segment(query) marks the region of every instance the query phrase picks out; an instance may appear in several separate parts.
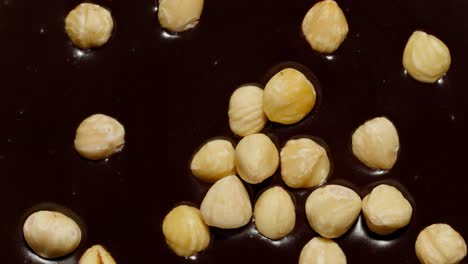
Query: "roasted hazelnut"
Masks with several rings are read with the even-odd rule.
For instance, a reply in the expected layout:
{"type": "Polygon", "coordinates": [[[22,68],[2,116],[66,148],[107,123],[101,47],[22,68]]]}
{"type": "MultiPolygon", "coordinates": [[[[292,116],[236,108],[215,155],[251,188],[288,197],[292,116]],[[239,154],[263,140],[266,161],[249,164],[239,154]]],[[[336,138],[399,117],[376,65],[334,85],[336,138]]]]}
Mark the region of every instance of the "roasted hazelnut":
{"type": "Polygon", "coordinates": [[[241,227],[249,223],[252,217],[252,207],[250,199],[246,189],[237,176],[232,175],[223,178],[219,180],[209,189],[202,202],[200,208],[205,223],[211,226],[226,229],[233,229],[241,227]]]}
{"type": "Polygon", "coordinates": [[[273,239],[279,239],[288,235],[294,229],[296,218],[295,211],[295,207],[290,195],[282,188],[277,186],[269,189],[262,193],[255,204],[254,212],[255,224],[259,232],[266,237],[273,239]]]}
{"type": "Polygon", "coordinates": [[[281,162],[281,175],[283,180],[289,187],[296,188],[307,188],[316,186],[324,182],[328,177],[330,169],[330,162],[328,158],[327,153],[324,148],[312,140],[307,138],[298,138],[300,139],[289,140],[280,152],[281,162]]]}
{"type": "Polygon", "coordinates": [[[464,259],[467,253],[467,247],[465,241],[461,235],[450,226],[447,224],[434,224],[427,227],[418,234],[415,245],[416,255],[422,264],[458,264],[464,259]]]}
{"type": "Polygon", "coordinates": [[[392,168],[397,160],[399,148],[399,139],[397,131],[395,127],[391,121],[384,117],[378,117],[366,122],[357,129],[352,136],[352,149],[355,156],[363,163],[370,168],[375,169],[387,170],[392,168]]]}
{"type": "Polygon", "coordinates": [[[434,36],[421,31],[415,31],[409,39],[404,50],[403,59],[403,65],[407,72],[415,79],[421,82],[428,83],[434,83],[438,80],[449,70],[451,62],[451,58],[449,49],[441,40],[434,36]]]}
{"type": "Polygon", "coordinates": [[[337,243],[330,239],[319,237],[315,237],[306,244],[302,250],[300,256],[299,260],[299,264],[346,264],[347,262],[346,257],[344,253],[337,243]]]}
{"type": "Polygon", "coordinates": [[[306,213],[309,223],[314,230],[322,236],[328,238],[335,238],[339,237],[348,231],[354,223],[359,215],[361,210],[361,199],[354,191],[346,187],[338,185],[327,185],[317,189],[310,194],[306,201],[306,213]]]}
{"type": "Polygon", "coordinates": [[[267,83],[264,92],[264,111],[268,119],[274,122],[285,124],[293,124],[302,120],[314,107],[316,100],[316,92],[312,83],[298,70],[290,68],[286,68],[274,75],[267,83]]]}
{"type": "Polygon", "coordinates": [[[107,158],[123,149],[125,142],[124,138],[125,134],[124,127],[114,118],[101,114],[95,114],[85,119],[77,128],[74,142],[75,150],[82,156],[91,160],[98,160],[107,158]]]}
{"type": "Polygon", "coordinates": [[[235,150],[231,143],[227,140],[217,139],[208,142],[202,146],[194,156],[191,163],[191,170],[193,175],[203,181],[210,183],[212,183],[224,177],[235,174],[235,150]]]}
{"type": "Polygon", "coordinates": [[[332,0],[325,0],[317,3],[309,10],[304,18],[302,25],[302,30],[310,46],[315,50],[322,53],[331,53],[337,50],[346,37],[349,29],[346,18],[343,12],[336,2],[332,0]]]}
{"type": "Polygon", "coordinates": [[[158,14],[158,18],[161,26],[170,32],[174,32],[178,33],[194,28],[198,23],[202,13],[204,1],[202,0],[159,0],[158,14]]]}
{"type": "Polygon", "coordinates": [[[228,115],[229,117],[229,124],[232,131],[237,135],[243,137],[260,132],[265,127],[267,120],[263,110],[263,97],[264,91],[260,87],[249,85],[236,89],[230,98],[228,115]]]}
{"type": "Polygon", "coordinates": [[[69,254],[74,251],[81,241],[81,230],[74,220],[63,214],[58,212],[48,211],[39,211],[30,215],[24,223],[23,230],[24,238],[31,249],[39,256],[48,259],[53,259],[62,257],[69,254]]]}
{"type": "Polygon", "coordinates": [[[65,30],[72,42],[80,48],[84,49],[100,47],[108,42],[113,30],[113,20],[110,12],[106,9],[96,4],[84,3],[79,5],[68,14],[65,20],[65,30]]]}
{"type": "Polygon", "coordinates": [[[383,184],[374,188],[369,195],[364,198],[362,202],[362,209],[367,225],[371,231],[381,235],[388,235],[399,229],[408,225],[412,215],[412,206],[399,190],[392,186],[383,184]]]}
{"type": "Polygon", "coordinates": [[[185,205],[180,205],[171,210],[164,219],[162,229],[168,246],[178,255],[184,257],[188,257],[206,249],[210,242],[211,237],[209,228],[205,223],[199,210],[193,207],[185,205]]]}
{"type": "Polygon", "coordinates": [[[275,145],[268,136],[261,134],[253,134],[243,138],[238,144],[235,150],[235,160],[237,172],[238,172],[240,177],[245,181],[252,184],[256,184],[262,182],[274,174],[279,164],[279,154],[275,145]]]}

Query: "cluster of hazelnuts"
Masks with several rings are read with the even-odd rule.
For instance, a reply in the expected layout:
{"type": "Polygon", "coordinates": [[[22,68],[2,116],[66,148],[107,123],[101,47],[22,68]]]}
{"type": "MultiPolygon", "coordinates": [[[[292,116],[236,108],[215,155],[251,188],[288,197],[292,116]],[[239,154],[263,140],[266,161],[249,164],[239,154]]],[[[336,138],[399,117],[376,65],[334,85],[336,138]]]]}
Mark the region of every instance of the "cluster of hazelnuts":
{"type": "MultiPolygon", "coordinates": [[[[293,229],[296,221],[294,203],[289,193],[281,187],[275,186],[263,192],[257,200],[253,209],[244,184],[258,184],[272,176],[281,164],[281,178],[290,188],[307,188],[318,187],[307,198],[305,209],[309,225],[322,237],[316,237],[304,246],[299,258],[299,263],[346,263],[346,256],[339,246],[331,239],[339,237],[348,231],[362,211],[367,225],[372,232],[385,236],[408,225],[413,213],[412,205],[397,188],[384,184],[377,186],[362,200],[358,194],[349,188],[338,185],[323,185],[329,175],[330,163],[326,150],[312,138],[297,138],[289,140],[279,152],[272,140],[267,135],[260,133],[268,121],[290,125],[300,121],[309,114],[316,102],[316,92],[312,83],[298,69],[286,68],[277,73],[269,80],[264,89],[254,85],[241,86],[230,97],[228,117],[231,130],[242,138],[235,148],[229,140],[213,139],[204,144],[194,155],[191,162],[192,175],[205,182],[214,183],[205,195],[199,209],[186,205],[181,205],[171,210],[164,219],[162,228],[167,244],[177,255],[189,257],[205,249],[209,245],[211,236],[209,226],[226,229],[234,229],[247,225],[254,216],[254,224],[261,235],[274,240],[287,236],[293,229]]],[[[377,117],[366,122],[357,128],[352,136],[352,153],[367,167],[377,170],[390,170],[397,160],[399,149],[398,133],[392,122],[387,117],[377,117]]],[[[448,71],[450,64],[450,53],[444,43],[435,37],[420,31],[415,31],[408,41],[403,56],[403,66],[412,77],[420,82],[434,83],[448,71]]],[[[349,29],[343,12],[334,0],[323,0],[314,5],[305,16],[302,26],[303,32],[312,49],[322,53],[330,53],[336,50],[345,39],[349,29]]],[[[446,224],[435,224],[424,229],[418,237],[415,246],[417,256],[422,263],[437,263],[444,264],[459,263],[466,255],[466,244],[460,234],[446,224]]]]}
{"type": "MultiPolygon", "coordinates": [[[[257,184],[272,176],[281,164],[281,178],[290,188],[313,188],[325,183],[329,173],[330,163],[326,150],[312,138],[299,138],[288,141],[280,152],[268,136],[259,133],[269,120],[283,124],[294,124],[303,119],[315,106],[316,92],[312,83],[299,70],[287,68],[274,75],[263,89],[250,85],[239,88],[231,96],[229,108],[229,121],[232,132],[242,137],[235,149],[230,141],[220,139],[211,141],[202,146],[194,156],[191,163],[192,174],[203,181],[214,183],[204,198],[199,210],[193,207],[183,205],[175,208],[164,218],[163,231],[168,245],[179,255],[188,257],[208,247],[210,238],[208,225],[223,228],[236,228],[246,225],[254,215],[256,227],[261,234],[271,239],[278,239],[290,234],[295,224],[294,204],[289,193],[280,187],[270,188],[259,197],[252,212],[251,202],[243,183],[236,175],[249,184],[257,184]]],[[[314,238],[304,248],[299,263],[314,263],[317,258],[323,257],[323,252],[334,252],[326,255],[328,263],[346,263],[346,257],[337,244],[330,239],[341,236],[351,227],[362,210],[369,229],[380,235],[387,235],[408,224],[412,214],[411,204],[394,186],[378,185],[363,200],[351,189],[337,185],[325,185],[312,192],[307,200],[305,209],[310,226],[324,238],[314,238]]],[[[391,121],[383,116],[368,121],[356,129],[352,137],[352,151],[359,160],[372,169],[387,170],[392,168],[397,159],[399,147],[398,133],[391,121]]],[[[450,68],[450,52],[443,42],[433,36],[416,30],[408,41],[403,54],[403,65],[408,73],[415,79],[422,82],[433,83],[440,79],[450,68]]],[[[325,0],[317,3],[305,15],[302,26],[303,34],[313,50],[323,53],[333,53],[345,39],[349,30],[345,15],[334,0],[325,0]]],[[[103,46],[109,39],[113,30],[113,21],[110,11],[97,5],[84,3],[70,12],[65,21],[66,32],[74,44],[83,49],[103,46]]],[[[123,148],[124,127],[105,116],[97,115],[84,121],[77,131],[75,146],[79,153],[89,159],[104,159],[123,148]]],[[[417,237],[416,252],[422,263],[458,263],[466,254],[466,245],[462,237],[448,225],[438,224],[427,228],[417,237]]],[[[161,26],[171,32],[177,33],[193,28],[198,24],[203,8],[203,0],[160,0],[158,8],[158,16],[161,26]]]]}
{"type": "MultiPolygon", "coordinates": [[[[285,237],[292,231],[296,223],[295,206],[290,194],[283,187],[275,186],[266,190],[260,195],[253,209],[248,193],[241,179],[248,184],[258,184],[272,176],[281,166],[281,178],[289,188],[312,188],[324,184],[330,173],[330,162],[326,149],[311,137],[294,138],[288,141],[280,151],[267,135],[260,133],[269,121],[284,124],[293,124],[302,120],[311,112],[315,105],[317,94],[313,84],[299,69],[285,68],[274,75],[267,83],[264,89],[254,85],[245,85],[235,90],[230,98],[228,112],[230,129],[242,138],[235,148],[229,139],[213,139],[203,144],[193,156],[190,167],[193,176],[207,183],[214,183],[205,195],[199,210],[194,207],[183,205],[174,208],[163,220],[163,232],[170,247],[179,255],[188,257],[206,248],[211,240],[208,226],[226,229],[235,229],[244,226],[250,222],[253,215],[256,228],[265,237],[275,240],[285,237]]],[[[310,252],[319,252],[325,249],[335,251],[336,254],[328,254],[330,263],[340,263],[346,257],[339,246],[331,240],[345,234],[354,224],[362,209],[369,228],[377,234],[387,235],[408,224],[412,214],[412,206],[397,188],[387,185],[379,185],[362,201],[357,193],[344,186],[330,184],[318,188],[309,195],[305,209],[310,226],[323,237],[314,238],[305,246],[300,258],[300,263],[311,263],[322,255],[310,252]]],[[[371,168],[383,170],[392,168],[396,161],[399,149],[398,133],[393,124],[385,117],[379,117],[366,122],[357,129],[352,137],[353,152],[358,159],[371,168]]]]}

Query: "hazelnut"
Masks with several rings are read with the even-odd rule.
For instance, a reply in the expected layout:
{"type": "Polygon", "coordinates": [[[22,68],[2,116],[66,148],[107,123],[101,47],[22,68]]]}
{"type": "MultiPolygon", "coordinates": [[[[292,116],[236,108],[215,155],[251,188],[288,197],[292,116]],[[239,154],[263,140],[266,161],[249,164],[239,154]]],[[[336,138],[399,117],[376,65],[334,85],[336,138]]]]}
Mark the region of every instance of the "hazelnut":
{"type": "Polygon", "coordinates": [[[231,143],[227,140],[217,139],[208,142],[202,146],[194,156],[191,163],[191,170],[193,175],[203,181],[210,183],[215,182],[223,177],[235,174],[235,150],[231,143]]]}
{"type": "Polygon", "coordinates": [[[84,119],[77,129],[74,143],[76,151],[82,156],[91,160],[97,160],[104,159],[116,153],[121,151],[125,143],[124,137],[125,133],[124,127],[119,122],[113,118],[102,114],[96,114],[84,119]]]}
{"type": "Polygon", "coordinates": [[[312,83],[298,70],[290,68],[286,68],[274,75],[267,83],[264,92],[264,111],[269,120],[283,124],[292,124],[301,121],[314,107],[316,99],[316,92],[312,83]]]}
{"type": "Polygon", "coordinates": [[[209,228],[203,220],[200,211],[196,208],[185,205],[180,205],[171,210],[164,218],[162,228],[168,246],[178,255],[184,257],[188,257],[206,249],[210,242],[211,237],[209,228]]]}
{"type": "Polygon", "coordinates": [[[347,262],[346,257],[344,253],[337,243],[330,239],[319,237],[315,237],[308,242],[303,248],[301,252],[299,260],[299,264],[346,264],[347,262]]]}
{"type": "Polygon", "coordinates": [[[399,139],[397,131],[395,127],[391,121],[384,117],[378,117],[366,122],[357,129],[352,136],[352,149],[355,156],[363,163],[370,168],[386,170],[391,169],[394,165],[397,159],[399,148],[399,139]]]}
{"type": "Polygon", "coordinates": [[[158,18],[161,26],[167,30],[171,32],[182,32],[194,28],[198,24],[200,17],[202,13],[204,1],[202,0],[159,0],[158,14],[158,18]]]}
{"type": "Polygon", "coordinates": [[[409,39],[404,50],[403,59],[403,65],[407,72],[415,79],[421,82],[428,83],[434,83],[444,75],[449,69],[451,62],[450,52],[447,46],[440,40],[434,36],[421,31],[415,31],[409,39]]]}
{"type": "Polygon", "coordinates": [[[269,137],[263,134],[253,134],[243,138],[238,144],[235,150],[235,158],[236,168],[241,178],[248,183],[255,184],[259,183],[272,176],[275,172],[279,164],[279,155],[276,147],[269,137]]]}
{"type": "Polygon", "coordinates": [[[108,41],[113,31],[113,20],[110,12],[106,9],[96,4],[82,3],[74,9],[70,11],[65,20],[65,30],[72,42],[80,48],[84,49],[100,47],[108,41]]]}
{"type": "Polygon", "coordinates": [[[331,53],[337,50],[346,37],[349,30],[346,18],[343,12],[336,2],[332,0],[325,0],[317,3],[309,10],[304,18],[302,25],[302,30],[310,46],[315,50],[322,53],[331,53]]]}
{"type": "Polygon", "coordinates": [[[252,208],[250,199],[246,189],[238,177],[233,175],[225,177],[219,180],[209,189],[202,202],[200,208],[205,223],[211,226],[226,229],[233,229],[241,227],[249,223],[252,216],[252,208]]]}
{"type": "Polygon", "coordinates": [[[362,209],[367,225],[371,231],[381,235],[387,235],[409,224],[412,214],[412,206],[399,190],[392,186],[383,184],[374,188],[369,195],[364,198],[362,204],[362,209]]]}
{"type": "Polygon", "coordinates": [[[280,155],[281,159],[281,175],[283,180],[289,187],[296,188],[307,188],[316,186],[324,182],[328,177],[330,169],[330,162],[328,158],[327,153],[324,148],[312,140],[307,138],[301,138],[299,139],[289,140],[281,151],[280,155]]]}
{"type": "Polygon", "coordinates": [[[462,236],[450,226],[447,224],[433,224],[420,232],[416,240],[415,246],[416,254],[422,264],[458,264],[464,259],[467,253],[467,246],[462,236]]]}
{"type": "Polygon", "coordinates": [[[79,261],[79,264],[116,264],[115,260],[113,258],[110,254],[105,248],[100,245],[94,245],[85,252],[82,256],[79,261]]]}
{"type": "Polygon", "coordinates": [[[265,126],[267,122],[267,118],[263,111],[263,89],[252,85],[237,88],[231,96],[229,103],[229,109],[228,113],[229,119],[229,124],[232,131],[236,134],[242,137],[260,132],[265,126]]]}
{"type": "Polygon", "coordinates": [[[335,238],[339,237],[348,231],[354,223],[359,215],[361,210],[361,199],[354,191],[346,187],[338,185],[328,185],[317,189],[310,194],[306,201],[306,213],[310,226],[318,233],[322,236],[328,238],[335,238]]]}
{"type": "Polygon", "coordinates": [[[81,230],[74,220],[59,212],[47,211],[39,211],[30,215],[24,223],[23,230],[24,238],[31,249],[39,256],[48,259],[59,258],[69,254],[74,251],[81,241],[81,230]]]}
{"type": "Polygon", "coordinates": [[[262,193],[255,205],[254,212],[255,224],[259,232],[266,237],[273,239],[279,239],[288,235],[294,228],[296,219],[294,203],[293,202],[290,195],[281,187],[273,187],[262,193]]]}

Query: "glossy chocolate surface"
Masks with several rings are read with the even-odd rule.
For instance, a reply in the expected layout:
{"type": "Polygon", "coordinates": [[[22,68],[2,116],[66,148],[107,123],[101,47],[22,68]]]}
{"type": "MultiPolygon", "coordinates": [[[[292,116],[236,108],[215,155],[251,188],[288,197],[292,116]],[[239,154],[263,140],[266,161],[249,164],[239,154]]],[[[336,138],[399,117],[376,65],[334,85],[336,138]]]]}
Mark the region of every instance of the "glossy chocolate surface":
{"type": "MultiPolygon", "coordinates": [[[[304,212],[304,202],[311,190],[289,190],[296,199],[297,223],[293,233],[285,239],[275,242],[265,239],[256,232],[253,224],[235,231],[213,230],[213,242],[206,251],[191,260],[178,257],[166,246],[161,230],[162,219],[171,208],[180,203],[200,203],[209,185],[200,183],[190,175],[188,165],[193,152],[207,139],[220,136],[234,138],[228,126],[227,109],[230,93],[244,83],[264,84],[277,69],[295,62],[308,68],[318,79],[321,89],[318,106],[303,122],[289,127],[270,123],[265,130],[280,148],[290,138],[297,135],[320,137],[327,145],[334,166],[329,181],[353,187],[363,198],[376,183],[385,182],[398,186],[414,205],[413,218],[408,227],[389,237],[372,236],[361,219],[345,236],[336,240],[345,252],[349,263],[418,263],[414,251],[415,237],[424,226],[446,221],[468,239],[466,156],[468,125],[468,51],[468,21],[466,17],[468,2],[460,0],[441,1],[431,0],[366,0],[338,1],[348,20],[350,32],[338,51],[327,57],[311,50],[301,33],[301,21],[315,1],[243,0],[234,1],[206,0],[201,22],[196,29],[176,37],[163,33],[158,23],[155,0],[116,0],[96,1],[112,11],[116,26],[112,40],[103,48],[82,52],[72,46],[64,32],[64,17],[80,1],[46,0],[40,1],[4,0],[0,3],[1,94],[0,99],[0,165],[1,189],[0,252],[2,263],[75,263],[86,249],[94,244],[104,244],[119,263],[297,263],[301,249],[315,234],[308,225],[304,212]],[[35,257],[25,244],[21,231],[24,220],[33,211],[46,208],[67,212],[78,220],[83,229],[83,240],[75,252],[61,260],[49,262],[35,257]],[[350,152],[350,137],[354,129],[366,120],[381,115],[389,116],[400,133],[401,151],[396,166],[388,173],[375,173],[363,167],[350,152]],[[439,37],[451,49],[452,65],[447,75],[437,85],[421,84],[405,74],[401,63],[403,48],[414,29],[422,29],[439,37]],[[108,114],[120,120],[126,128],[126,145],[123,152],[103,162],[90,162],[79,157],[73,147],[74,130],[85,117],[98,112],[108,114]]],[[[249,188],[253,202],[262,190],[273,184],[283,185],[278,173],[264,183],[249,188]]]]}

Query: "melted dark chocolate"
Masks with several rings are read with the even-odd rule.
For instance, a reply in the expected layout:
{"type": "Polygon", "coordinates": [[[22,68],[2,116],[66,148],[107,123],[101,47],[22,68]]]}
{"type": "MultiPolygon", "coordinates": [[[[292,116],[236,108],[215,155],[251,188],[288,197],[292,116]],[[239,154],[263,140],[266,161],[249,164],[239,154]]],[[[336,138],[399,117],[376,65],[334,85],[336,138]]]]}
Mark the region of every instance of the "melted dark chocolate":
{"type": "MultiPolygon", "coordinates": [[[[208,186],[192,178],[187,167],[192,153],[204,140],[219,136],[235,138],[230,131],[227,118],[228,99],[233,90],[244,83],[265,83],[274,68],[290,60],[306,66],[319,80],[321,88],[320,106],[301,123],[291,126],[269,124],[265,130],[280,147],[291,137],[304,134],[320,138],[327,144],[334,165],[330,181],[350,186],[363,197],[379,182],[389,182],[400,187],[414,205],[414,215],[408,227],[389,237],[381,237],[370,234],[361,218],[347,234],[336,240],[345,252],[349,263],[418,263],[413,249],[416,236],[423,227],[433,223],[447,222],[468,239],[468,215],[464,204],[467,199],[468,182],[465,172],[467,141],[468,89],[468,37],[467,2],[460,0],[440,1],[432,0],[338,1],[347,16],[350,29],[348,36],[337,52],[327,57],[311,50],[301,33],[301,21],[315,1],[243,0],[234,1],[206,0],[200,25],[195,29],[179,36],[166,35],[158,25],[154,0],[105,0],[96,2],[111,9],[116,25],[114,36],[106,46],[99,49],[82,52],[72,46],[63,30],[64,17],[79,1],[45,0],[41,1],[1,0],[0,5],[1,94],[0,99],[0,161],[1,191],[0,252],[2,263],[52,263],[36,258],[26,246],[21,231],[26,216],[34,210],[47,208],[67,212],[82,225],[84,236],[78,249],[58,263],[75,263],[84,251],[95,243],[104,244],[119,263],[296,263],[301,249],[315,234],[308,225],[304,213],[304,202],[311,190],[288,190],[296,197],[297,223],[292,235],[277,242],[268,241],[256,232],[253,224],[235,231],[213,230],[213,242],[207,250],[191,260],[178,257],[167,248],[161,232],[161,222],[166,213],[178,203],[200,203],[208,186]],[[388,116],[398,129],[401,143],[400,159],[390,172],[379,175],[365,168],[351,154],[349,144],[351,132],[367,119],[381,115],[388,116]],[[401,62],[403,47],[414,29],[422,29],[442,39],[451,50],[452,67],[440,83],[431,85],[418,83],[404,73],[401,62]],[[123,123],[127,132],[125,149],[105,162],[90,162],[79,157],[73,147],[74,130],[84,118],[98,112],[114,116],[123,123]]],[[[261,190],[273,184],[283,185],[278,174],[264,183],[249,188],[253,200],[261,190]]]]}

